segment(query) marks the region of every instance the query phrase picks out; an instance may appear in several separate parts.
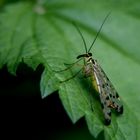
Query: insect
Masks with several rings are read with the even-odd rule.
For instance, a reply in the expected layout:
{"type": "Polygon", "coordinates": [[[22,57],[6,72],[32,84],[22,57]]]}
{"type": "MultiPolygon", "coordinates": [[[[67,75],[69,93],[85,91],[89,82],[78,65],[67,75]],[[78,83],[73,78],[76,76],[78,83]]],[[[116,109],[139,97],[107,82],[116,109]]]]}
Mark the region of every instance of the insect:
{"type": "Polygon", "coordinates": [[[90,52],[104,24],[110,13],[105,17],[105,18],[102,23],[89,49],[87,49],[87,46],[84,38],[80,30],[76,24],[74,22],[74,25],[79,33],[83,41],[86,53],[81,55],[77,56],[78,62],[77,60],[74,64],[73,62],[70,67],[67,67],[67,69],[71,68],[75,64],[83,59],[84,61],[84,65],[76,74],[69,78],[64,81],[67,81],[75,77],[83,70],[85,78],[86,77],[91,77],[92,81],[92,83],[95,88],[99,94],[101,105],[103,112],[105,120],[105,124],[108,125],[111,123],[111,109],[115,109],[119,114],[122,114],[123,112],[123,107],[122,102],[121,102],[118,94],[111,82],[101,67],[96,60],[92,58],[92,53],[90,52]]]}

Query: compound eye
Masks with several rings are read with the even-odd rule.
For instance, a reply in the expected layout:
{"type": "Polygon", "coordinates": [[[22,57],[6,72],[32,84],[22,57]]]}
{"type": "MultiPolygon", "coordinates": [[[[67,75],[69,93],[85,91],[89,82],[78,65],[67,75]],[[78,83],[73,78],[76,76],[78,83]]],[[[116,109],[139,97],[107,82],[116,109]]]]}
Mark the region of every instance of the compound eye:
{"type": "Polygon", "coordinates": [[[89,56],[92,56],[92,53],[88,53],[89,56]]]}

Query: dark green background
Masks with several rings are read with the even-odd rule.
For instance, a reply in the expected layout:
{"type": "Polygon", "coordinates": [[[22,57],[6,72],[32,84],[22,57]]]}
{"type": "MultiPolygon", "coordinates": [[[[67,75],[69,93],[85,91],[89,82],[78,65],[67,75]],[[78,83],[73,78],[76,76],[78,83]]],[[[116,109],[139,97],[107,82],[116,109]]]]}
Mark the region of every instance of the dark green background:
{"type": "Polygon", "coordinates": [[[34,71],[29,67],[25,64],[21,63],[17,70],[17,77],[9,74],[5,65],[0,71],[0,115],[0,139],[14,139],[16,138],[21,139],[28,139],[33,140],[31,139],[46,140],[72,140],[70,139],[77,140],[77,139],[84,140],[93,140],[93,138],[89,132],[85,123],[84,118],[80,120],[75,124],[73,124],[67,115],[60,101],[57,93],[52,94],[45,99],[41,99],[39,86],[40,78],[41,74],[43,70],[43,66],[41,65],[34,71]]]}

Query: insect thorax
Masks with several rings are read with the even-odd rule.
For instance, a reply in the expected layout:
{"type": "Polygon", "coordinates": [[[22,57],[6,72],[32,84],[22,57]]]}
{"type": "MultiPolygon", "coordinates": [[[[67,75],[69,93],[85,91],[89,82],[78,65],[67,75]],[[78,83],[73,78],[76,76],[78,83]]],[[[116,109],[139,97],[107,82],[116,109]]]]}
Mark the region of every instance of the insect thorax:
{"type": "Polygon", "coordinates": [[[89,57],[84,57],[84,73],[86,77],[93,76],[94,68],[93,69],[94,65],[94,61],[91,56],[89,57]]]}

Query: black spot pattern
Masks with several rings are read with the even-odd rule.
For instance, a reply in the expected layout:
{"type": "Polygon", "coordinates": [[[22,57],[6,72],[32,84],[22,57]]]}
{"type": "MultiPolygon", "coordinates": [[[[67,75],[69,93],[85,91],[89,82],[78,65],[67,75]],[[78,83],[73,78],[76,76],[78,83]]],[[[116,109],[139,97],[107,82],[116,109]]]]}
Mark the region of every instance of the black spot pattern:
{"type": "Polygon", "coordinates": [[[108,115],[111,116],[111,112],[108,112],[108,115]]]}
{"type": "Polygon", "coordinates": [[[105,119],[105,125],[110,125],[111,121],[111,119],[105,119]]]}
{"type": "Polygon", "coordinates": [[[104,107],[103,103],[102,102],[101,104],[102,110],[104,107]]]}
{"type": "Polygon", "coordinates": [[[109,100],[109,96],[106,96],[106,100],[109,100]]]}
{"type": "Polygon", "coordinates": [[[117,92],[116,93],[116,98],[119,98],[119,96],[117,92]]]}
{"type": "Polygon", "coordinates": [[[119,96],[109,79],[106,75],[102,68],[100,66],[97,62],[98,61],[91,60],[94,61],[93,67],[94,71],[94,75],[98,81],[97,85],[98,85],[99,92],[101,104],[103,111],[105,119],[105,124],[108,125],[111,123],[111,108],[115,109],[118,113],[122,114],[123,112],[123,106],[121,102],[118,98],[119,98],[119,96]]]}
{"type": "Polygon", "coordinates": [[[110,97],[112,97],[112,94],[109,94],[110,97]]]}
{"type": "Polygon", "coordinates": [[[105,88],[105,85],[103,83],[102,88],[105,88]]]}
{"type": "Polygon", "coordinates": [[[123,106],[121,106],[119,110],[119,113],[122,114],[123,114],[123,106]]]}

